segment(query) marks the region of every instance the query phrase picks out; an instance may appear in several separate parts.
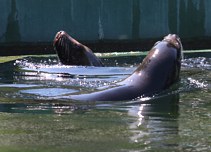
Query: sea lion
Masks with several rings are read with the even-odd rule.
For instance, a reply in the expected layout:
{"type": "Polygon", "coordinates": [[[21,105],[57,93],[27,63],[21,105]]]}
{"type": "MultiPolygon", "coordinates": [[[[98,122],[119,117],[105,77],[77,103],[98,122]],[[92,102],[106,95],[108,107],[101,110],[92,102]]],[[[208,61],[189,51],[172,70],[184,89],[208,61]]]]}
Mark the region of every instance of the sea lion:
{"type": "Polygon", "coordinates": [[[94,101],[113,101],[130,100],[145,96],[150,96],[160,92],[168,88],[179,79],[180,70],[181,66],[182,48],[182,44],[179,37],[174,34],[170,34],[163,39],[163,40],[156,43],[155,44],[144,59],[142,63],[138,67],[131,75],[124,80],[119,82],[114,86],[112,86],[108,89],[103,90],[87,94],[71,95],[70,98],[75,100],[94,101]]]}
{"type": "Polygon", "coordinates": [[[86,46],[80,43],[69,35],[64,31],[59,31],[56,35],[53,42],[54,49],[56,50],[58,57],[61,63],[65,65],[72,65],[91,66],[103,66],[103,65],[100,59],[95,56],[91,49],[90,49],[86,46]]]}

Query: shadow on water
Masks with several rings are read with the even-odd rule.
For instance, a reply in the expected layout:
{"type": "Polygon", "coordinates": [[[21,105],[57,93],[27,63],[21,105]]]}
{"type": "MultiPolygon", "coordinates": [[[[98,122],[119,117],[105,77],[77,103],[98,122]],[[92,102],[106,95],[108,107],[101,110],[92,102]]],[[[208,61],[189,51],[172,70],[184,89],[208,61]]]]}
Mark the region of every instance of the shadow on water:
{"type": "Polygon", "coordinates": [[[1,83],[6,83],[13,84],[14,82],[13,75],[14,77],[13,73],[15,72],[16,67],[14,66],[14,62],[6,62],[8,63],[0,64],[1,73],[0,74],[0,79],[1,83]]]}

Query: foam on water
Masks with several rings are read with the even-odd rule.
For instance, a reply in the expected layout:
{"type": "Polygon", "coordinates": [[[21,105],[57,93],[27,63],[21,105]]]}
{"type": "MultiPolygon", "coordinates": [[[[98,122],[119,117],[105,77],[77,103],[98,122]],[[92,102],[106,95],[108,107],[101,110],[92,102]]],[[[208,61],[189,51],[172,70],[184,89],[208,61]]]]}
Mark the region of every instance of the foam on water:
{"type": "Polygon", "coordinates": [[[195,58],[193,58],[185,59],[183,60],[182,65],[183,67],[192,68],[201,68],[210,69],[211,67],[211,58],[199,57],[195,58]]]}

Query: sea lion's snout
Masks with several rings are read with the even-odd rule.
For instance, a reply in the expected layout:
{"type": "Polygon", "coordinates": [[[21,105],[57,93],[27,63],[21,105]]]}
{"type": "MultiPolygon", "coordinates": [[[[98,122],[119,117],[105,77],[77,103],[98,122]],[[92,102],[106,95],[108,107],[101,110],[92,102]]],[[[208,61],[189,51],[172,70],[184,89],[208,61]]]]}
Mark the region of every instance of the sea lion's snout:
{"type": "Polygon", "coordinates": [[[55,47],[57,42],[61,41],[59,40],[67,33],[64,31],[59,31],[58,33],[57,31],[57,35],[56,33],[53,43],[54,48],[55,47]]]}
{"type": "Polygon", "coordinates": [[[174,34],[170,34],[164,37],[164,41],[167,41],[168,42],[178,49],[182,49],[182,44],[180,39],[178,35],[174,34]]]}

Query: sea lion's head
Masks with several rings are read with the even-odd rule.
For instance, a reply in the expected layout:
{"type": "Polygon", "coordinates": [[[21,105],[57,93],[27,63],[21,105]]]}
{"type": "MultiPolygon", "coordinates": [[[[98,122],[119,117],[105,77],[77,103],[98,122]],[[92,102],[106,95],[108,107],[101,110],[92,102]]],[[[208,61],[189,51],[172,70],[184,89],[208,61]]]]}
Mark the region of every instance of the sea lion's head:
{"type": "Polygon", "coordinates": [[[81,65],[81,58],[83,58],[84,54],[82,47],[82,45],[77,41],[69,35],[64,31],[59,31],[56,35],[53,42],[54,49],[55,49],[60,60],[62,64],[69,65],[81,65]]]}
{"type": "Polygon", "coordinates": [[[155,44],[144,59],[140,66],[135,70],[136,74],[142,75],[143,71],[149,76],[151,77],[150,81],[155,80],[154,83],[160,83],[163,85],[155,85],[158,86],[163,86],[163,88],[167,88],[170,86],[179,79],[181,66],[182,52],[182,44],[180,38],[175,34],[170,34],[166,36],[165,36],[162,41],[156,42],[155,44]]]}
{"type": "Polygon", "coordinates": [[[164,37],[163,41],[166,41],[171,45],[176,48],[178,52],[177,51],[178,56],[177,54],[178,60],[181,60],[183,57],[183,47],[180,39],[178,35],[174,34],[168,34],[168,35],[164,37]]]}
{"type": "Polygon", "coordinates": [[[180,39],[178,35],[174,34],[170,34],[166,36],[165,36],[163,40],[164,41],[168,42],[169,46],[172,47],[176,48],[177,51],[176,52],[177,54],[176,55],[175,68],[172,69],[174,69],[171,77],[173,78],[171,79],[170,79],[173,83],[176,80],[180,79],[179,78],[181,66],[181,61],[183,58],[183,47],[180,39]]]}
{"type": "Polygon", "coordinates": [[[58,33],[56,34],[54,39],[53,44],[54,47],[58,47],[58,45],[62,45],[61,46],[65,45],[66,42],[64,41],[67,41],[72,44],[72,47],[78,47],[76,46],[80,44],[80,43],[74,39],[64,31],[58,31],[60,32],[56,32],[58,33]]]}

